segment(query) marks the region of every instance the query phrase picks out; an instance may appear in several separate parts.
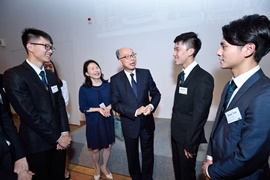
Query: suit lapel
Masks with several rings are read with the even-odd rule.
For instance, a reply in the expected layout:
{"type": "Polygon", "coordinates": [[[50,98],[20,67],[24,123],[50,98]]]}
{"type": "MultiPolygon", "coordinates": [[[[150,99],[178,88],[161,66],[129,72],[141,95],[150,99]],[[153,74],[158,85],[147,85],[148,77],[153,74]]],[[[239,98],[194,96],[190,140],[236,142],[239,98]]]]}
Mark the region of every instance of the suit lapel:
{"type": "MultiPolygon", "coordinates": [[[[49,72],[46,70],[46,76],[48,83],[48,90],[45,91],[49,92],[50,96],[52,100],[53,105],[55,108],[55,103],[56,105],[55,100],[53,95],[52,88],[50,87],[57,86],[59,92],[60,90],[57,82],[57,84],[52,84],[53,80],[52,82],[53,76],[52,78],[53,73],[49,72]]],[[[44,86],[43,87],[45,90],[44,86]]]]}
{"type": "Polygon", "coordinates": [[[128,78],[127,77],[124,71],[125,70],[121,71],[121,80],[123,83],[124,89],[125,87],[125,92],[130,93],[132,93],[134,95],[135,99],[136,97],[134,93],[128,78]]]}
{"type": "Polygon", "coordinates": [[[189,82],[193,80],[191,79],[195,76],[196,77],[197,72],[200,68],[201,67],[197,64],[191,71],[190,73],[184,82],[183,86],[188,86],[189,82]]]}
{"type": "Polygon", "coordinates": [[[222,121],[222,120],[224,117],[225,116],[221,114],[222,112],[223,105],[225,98],[226,93],[229,85],[229,81],[225,86],[222,93],[218,109],[216,116],[214,125],[212,134],[214,135],[219,129],[221,127],[222,121]],[[221,117],[222,115],[223,117],[221,117]]]}
{"type": "Polygon", "coordinates": [[[33,68],[32,68],[25,60],[23,64],[22,64],[25,69],[29,72],[29,78],[33,80],[31,81],[37,83],[40,87],[42,89],[46,91],[46,87],[45,89],[44,86],[39,76],[33,68]]]}
{"type": "MultiPolygon", "coordinates": [[[[226,112],[231,110],[236,107],[237,107],[237,102],[239,102],[243,96],[252,86],[256,81],[258,81],[263,74],[262,70],[261,69],[258,71],[247,80],[238,91],[233,98],[228,107],[226,110],[226,112]]],[[[224,115],[220,120],[219,117],[220,117],[222,112],[221,111],[224,101],[226,92],[228,88],[228,84],[229,84],[228,82],[224,89],[221,100],[218,110],[217,115],[215,121],[216,121],[213,133],[213,136],[216,132],[220,131],[219,130],[226,121],[226,116],[224,115]]]]}
{"type": "MultiPolygon", "coordinates": [[[[137,80],[136,78],[137,86],[137,95],[138,95],[137,99],[140,99],[140,95],[144,94],[141,92],[143,85],[143,78],[145,78],[147,77],[143,77],[143,76],[142,72],[138,69],[136,69],[136,76],[137,80]]],[[[135,94],[134,95],[135,97],[135,94]]]]}
{"type": "MultiPolygon", "coordinates": [[[[198,66],[197,64],[192,70],[184,82],[183,87],[188,88],[189,86],[189,82],[192,82],[193,77],[196,77],[196,75],[198,71],[200,68],[199,64],[198,66]]],[[[181,97],[176,94],[179,94],[180,82],[180,75],[179,73],[177,80],[177,86],[175,94],[175,99],[174,97],[175,101],[174,104],[178,104],[177,103],[179,99],[181,97]]]]}
{"type": "Polygon", "coordinates": [[[27,78],[31,79],[33,84],[37,84],[39,89],[38,88],[39,93],[43,93],[45,95],[49,95],[49,96],[52,101],[53,106],[55,106],[55,101],[53,96],[53,92],[52,94],[51,90],[50,75],[49,77],[47,72],[46,71],[46,76],[48,83],[48,90],[45,88],[39,76],[33,68],[25,61],[22,65],[23,65],[23,66],[26,70],[27,72],[28,70],[28,76],[27,78]]]}
{"type": "Polygon", "coordinates": [[[227,109],[230,110],[235,107],[236,102],[237,103],[250,87],[252,87],[253,84],[257,81],[258,81],[262,74],[262,70],[260,70],[257,72],[248,79],[242,86],[236,94],[234,98],[232,100],[227,109]]]}

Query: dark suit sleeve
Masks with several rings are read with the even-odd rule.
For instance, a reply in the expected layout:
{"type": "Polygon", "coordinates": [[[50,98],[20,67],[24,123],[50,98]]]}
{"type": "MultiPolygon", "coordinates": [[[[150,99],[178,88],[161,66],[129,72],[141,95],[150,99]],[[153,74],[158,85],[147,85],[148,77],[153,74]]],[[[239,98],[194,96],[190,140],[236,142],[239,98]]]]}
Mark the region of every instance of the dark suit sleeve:
{"type": "Polygon", "coordinates": [[[161,95],[156,85],[156,83],[155,83],[149,70],[148,69],[148,74],[149,78],[148,76],[149,84],[148,82],[149,86],[149,90],[151,99],[150,103],[154,106],[154,110],[152,111],[153,113],[156,109],[160,101],[161,97],[161,95]]]}
{"type": "MultiPolygon", "coordinates": [[[[216,161],[213,159],[214,163],[208,167],[208,172],[212,179],[223,179],[226,177],[229,179],[239,179],[235,177],[241,177],[246,176],[256,171],[260,167],[267,162],[269,156],[270,148],[270,125],[269,121],[270,113],[270,91],[258,94],[256,97],[248,102],[248,106],[245,110],[245,112],[241,112],[243,123],[242,129],[232,129],[229,135],[232,140],[237,132],[240,133],[240,139],[235,149],[231,149],[231,151],[230,155],[220,161],[216,161]]],[[[228,148],[227,151],[230,151],[228,148]]]]}
{"type": "Polygon", "coordinates": [[[196,90],[194,96],[193,110],[192,121],[189,127],[186,135],[185,148],[188,152],[193,153],[195,152],[200,142],[200,137],[203,132],[205,123],[206,123],[208,116],[212,100],[213,94],[214,85],[214,81],[213,77],[209,74],[208,73],[203,76],[199,82],[199,83],[196,88],[196,90]]]}
{"type": "Polygon", "coordinates": [[[57,117],[60,125],[60,131],[63,132],[69,132],[70,130],[68,120],[66,105],[62,92],[61,88],[57,79],[54,73],[50,71],[46,71],[47,77],[50,85],[50,80],[55,81],[56,79],[56,83],[52,85],[54,85],[57,84],[59,92],[54,95],[54,93],[51,94],[53,96],[52,98],[53,100],[56,99],[55,106],[54,104],[55,112],[59,114],[55,117],[57,117]],[[54,97],[55,96],[56,96],[56,98],[54,97]]]}
{"type": "MultiPolygon", "coordinates": [[[[6,108],[10,105],[9,104],[5,104],[5,105],[0,103],[1,122],[1,126],[6,139],[9,141],[10,141],[13,155],[15,161],[21,158],[26,156],[26,155],[22,142],[18,133],[17,134],[17,129],[15,126],[11,115],[10,108],[6,108]]],[[[1,93],[2,98],[5,99],[4,95],[1,93]]],[[[4,101],[4,103],[7,103],[7,101],[4,101]]]]}
{"type": "MultiPolygon", "coordinates": [[[[45,114],[47,110],[49,112],[46,108],[50,108],[51,103],[46,103],[44,98],[44,102],[34,102],[36,98],[35,96],[41,96],[40,92],[36,89],[36,94],[33,94],[33,89],[29,90],[29,86],[27,81],[20,74],[20,73],[12,69],[4,72],[4,86],[9,98],[11,103],[15,110],[21,117],[21,119],[25,125],[37,133],[46,140],[50,144],[56,143],[60,136],[61,136],[61,132],[59,132],[59,129],[56,129],[49,123],[40,114],[37,110],[37,106],[42,107],[43,111],[45,111],[41,113],[45,114]]],[[[59,101],[64,103],[63,97],[58,97],[55,101],[56,105],[59,101]]],[[[64,104],[62,108],[64,112],[59,112],[64,116],[66,116],[65,106],[64,104]]],[[[61,124],[61,131],[65,131],[66,126],[61,124]]],[[[66,118],[65,120],[67,120],[67,116],[66,118]]]]}
{"type": "Polygon", "coordinates": [[[131,120],[135,120],[135,113],[138,107],[137,105],[132,106],[128,103],[126,103],[127,98],[123,99],[122,98],[124,85],[124,82],[121,82],[121,80],[119,76],[119,74],[116,75],[112,77],[111,76],[110,89],[110,99],[113,110],[119,113],[120,114],[124,115],[130,119],[131,120]]]}

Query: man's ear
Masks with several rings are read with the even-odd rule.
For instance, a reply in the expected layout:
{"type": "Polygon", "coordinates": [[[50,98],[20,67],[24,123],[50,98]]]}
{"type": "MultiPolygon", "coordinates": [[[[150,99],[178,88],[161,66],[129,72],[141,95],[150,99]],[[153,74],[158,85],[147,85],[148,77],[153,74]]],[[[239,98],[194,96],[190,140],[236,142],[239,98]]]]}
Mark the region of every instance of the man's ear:
{"type": "Polygon", "coordinates": [[[193,56],[195,50],[193,49],[195,48],[192,48],[188,49],[188,52],[189,56],[193,56]]]}
{"type": "Polygon", "coordinates": [[[249,57],[253,55],[255,52],[256,47],[254,43],[249,43],[245,45],[242,49],[244,49],[244,51],[245,57],[249,57]]]}
{"type": "Polygon", "coordinates": [[[119,64],[123,66],[123,64],[121,60],[118,60],[119,64]]]}
{"type": "Polygon", "coordinates": [[[27,51],[28,51],[32,52],[33,50],[33,45],[29,43],[26,44],[27,51]]]}

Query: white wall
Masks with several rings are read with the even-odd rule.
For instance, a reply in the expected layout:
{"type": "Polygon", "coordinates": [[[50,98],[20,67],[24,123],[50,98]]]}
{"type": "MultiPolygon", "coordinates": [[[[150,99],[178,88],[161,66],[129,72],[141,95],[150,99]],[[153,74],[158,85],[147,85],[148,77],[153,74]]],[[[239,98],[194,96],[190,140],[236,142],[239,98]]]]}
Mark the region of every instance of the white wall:
{"type": "MultiPolygon", "coordinates": [[[[203,43],[202,48],[196,58],[200,65],[214,76],[215,82],[214,98],[208,120],[214,120],[215,115],[221,93],[224,85],[231,77],[229,70],[220,70],[219,61],[216,55],[222,35],[220,27],[244,15],[257,13],[266,15],[270,18],[270,1],[266,0],[228,0],[224,1],[208,0],[192,0],[188,1],[178,0],[79,0],[49,0],[45,1],[27,0],[0,0],[0,38],[4,39],[7,47],[0,47],[0,74],[8,68],[21,63],[26,57],[20,38],[22,30],[26,27],[36,27],[48,32],[53,38],[56,51],[52,58],[58,69],[61,78],[67,80],[70,93],[70,104],[68,108],[71,115],[70,123],[78,125],[80,120],[85,118],[78,110],[78,90],[84,80],[82,72],[83,62],[91,58],[98,61],[107,79],[121,69],[115,56],[116,49],[126,46],[131,47],[137,54],[138,67],[150,69],[154,79],[162,95],[161,101],[155,116],[161,118],[170,118],[177,75],[182,69],[174,65],[172,54],[174,45],[173,41],[176,36],[184,32],[191,31],[197,32],[203,43]],[[91,17],[94,23],[88,24],[87,17],[91,17]]],[[[261,65],[266,74],[270,75],[269,65],[270,56],[269,54],[262,60],[261,65]]]]}

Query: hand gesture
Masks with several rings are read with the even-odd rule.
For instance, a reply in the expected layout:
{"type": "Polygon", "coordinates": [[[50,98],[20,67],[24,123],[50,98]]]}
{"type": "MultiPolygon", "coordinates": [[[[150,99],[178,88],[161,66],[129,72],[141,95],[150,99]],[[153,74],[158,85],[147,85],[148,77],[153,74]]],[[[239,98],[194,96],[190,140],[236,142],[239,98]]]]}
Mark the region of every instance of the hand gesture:
{"type": "Polygon", "coordinates": [[[15,161],[14,168],[14,172],[18,174],[23,171],[25,171],[29,169],[28,163],[26,159],[26,157],[22,157],[24,158],[18,159],[19,160],[15,161]]]}
{"type": "MultiPolygon", "coordinates": [[[[58,141],[58,144],[62,147],[66,149],[67,148],[68,148],[72,140],[70,136],[67,134],[62,134],[58,141]]],[[[58,146],[56,147],[60,149],[60,147],[58,146]]]]}
{"type": "Polygon", "coordinates": [[[144,116],[150,115],[151,111],[152,111],[152,107],[149,105],[148,105],[144,108],[143,112],[144,116]]]}
{"type": "Polygon", "coordinates": [[[26,170],[24,171],[23,171],[19,173],[18,174],[18,180],[31,180],[33,175],[34,175],[34,173],[30,171],[26,170]]]}
{"type": "Polygon", "coordinates": [[[203,163],[202,168],[202,172],[206,180],[210,180],[211,178],[207,175],[206,170],[210,164],[213,164],[213,161],[212,160],[208,160],[204,162],[203,163]]]}
{"type": "Polygon", "coordinates": [[[141,107],[137,109],[137,116],[141,116],[139,115],[143,114],[144,110],[145,112],[145,108],[146,107],[142,106],[141,107]]]}
{"type": "Polygon", "coordinates": [[[193,153],[191,153],[187,151],[184,149],[184,153],[187,158],[190,159],[188,158],[193,158],[193,155],[196,155],[193,153]]]}

